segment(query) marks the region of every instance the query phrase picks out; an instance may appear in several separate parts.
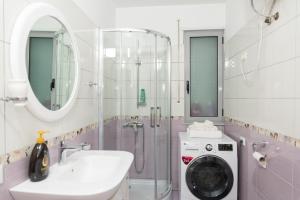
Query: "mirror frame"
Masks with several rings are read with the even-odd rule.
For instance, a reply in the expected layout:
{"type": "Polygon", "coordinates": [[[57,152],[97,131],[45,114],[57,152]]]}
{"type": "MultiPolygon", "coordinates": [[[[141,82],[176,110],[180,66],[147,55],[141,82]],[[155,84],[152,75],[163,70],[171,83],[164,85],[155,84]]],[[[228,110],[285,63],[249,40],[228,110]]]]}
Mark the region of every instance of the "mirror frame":
{"type": "Polygon", "coordinates": [[[26,80],[28,89],[28,96],[27,94],[28,101],[26,107],[34,116],[41,120],[47,121],[49,122],[58,120],[62,118],[70,111],[74,104],[78,93],[79,84],[80,80],[79,67],[79,53],[77,44],[74,33],[73,33],[70,25],[62,13],[56,8],[51,5],[44,3],[32,3],[24,9],[18,17],[15,24],[12,34],[11,41],[10,57],[11,67],[11,78],[14,80],[26,80]],[[75,79],[72,92],[66,104],[60,109],[55,111],[49,110],[41,104],[35,95],[31,87],[26,69],[26,48],[29,34],[34,24],[40,19],[47,16],[52,17],[57,20],[62,24],[63,24],[70,35],[73,49],[74,53],[75,67],[75,79]]]}

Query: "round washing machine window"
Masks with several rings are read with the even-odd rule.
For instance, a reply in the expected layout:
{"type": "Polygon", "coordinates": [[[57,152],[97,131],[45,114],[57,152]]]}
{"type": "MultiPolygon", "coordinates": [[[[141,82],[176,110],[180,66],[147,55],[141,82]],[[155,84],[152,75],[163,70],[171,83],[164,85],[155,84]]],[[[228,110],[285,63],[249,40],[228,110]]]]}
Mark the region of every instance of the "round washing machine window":
{"type": "Polygon", "coordinates": [[[189,189],[195,196],[202,200],[220,200],[227,196],[230,192],[233,186],[234,179],[232,170],[225,160],[219,157],[211,155],[202,156],[197,158],[193,161],[189,165],[186,172],[186,182],[189,189]]]}

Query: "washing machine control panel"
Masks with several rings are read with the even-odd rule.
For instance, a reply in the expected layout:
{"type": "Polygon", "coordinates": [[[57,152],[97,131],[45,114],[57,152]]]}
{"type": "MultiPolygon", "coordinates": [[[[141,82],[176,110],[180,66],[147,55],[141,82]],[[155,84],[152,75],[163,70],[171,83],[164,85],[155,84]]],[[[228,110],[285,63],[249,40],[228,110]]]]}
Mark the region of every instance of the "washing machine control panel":
{"type": "Polygon", "coordinates": [[[231,144],[218,144],[218,150],[221,151],[233,151],[233,145],[231,144]]]}
{"type": "Polygon", "coordinates": [[[213,145],[209,144],[208,143],[205,147],[206,150],[208,151],[212,151],[213,149],[213,145]]]}

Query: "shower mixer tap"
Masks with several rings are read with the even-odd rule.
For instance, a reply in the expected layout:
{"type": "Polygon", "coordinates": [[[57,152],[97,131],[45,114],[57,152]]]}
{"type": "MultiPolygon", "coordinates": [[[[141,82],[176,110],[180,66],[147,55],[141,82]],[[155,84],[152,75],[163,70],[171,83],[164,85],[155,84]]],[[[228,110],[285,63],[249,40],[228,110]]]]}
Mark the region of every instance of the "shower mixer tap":
{"type": "Polygon", "coordinates": [[[131,117],[131,121],[127,122],[124,125],[123,123],[123,128],[125,128],[129,127],[133,129],[134,135],[134,165],[135,169],[138,174],[142,173],[145,165],[145,134],[144,123],[138,121],[138,116],[133,116],[135,117],[131,117]],[[140,168],[138,168],[137,159],[137,147],[141,144],[138,144],[138,136],[139,138],[141,134],[142,138],[142,140],[143,160],[142,167],[140,168]],[[139,132],[139,128],[140,128],[142,132],[139,132]]]}
{"type": "Polygon", "coordinates": [[[144,124],[140,122],[136,121],[130,121],[132,122],[128,122],[122,125],[124,126],[122,127],[127,128],[128,127],[133,128],[135,133],[139,132],[138,131],[138,128],[143,128],[144,126],[144,124]]]}

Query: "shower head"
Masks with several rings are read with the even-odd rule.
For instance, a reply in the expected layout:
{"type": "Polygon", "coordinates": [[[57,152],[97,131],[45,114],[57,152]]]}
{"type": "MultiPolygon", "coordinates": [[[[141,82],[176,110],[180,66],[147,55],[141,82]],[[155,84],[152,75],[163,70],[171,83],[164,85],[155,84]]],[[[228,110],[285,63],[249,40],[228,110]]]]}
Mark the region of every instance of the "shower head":
{"type": "Polygon", "coordinates": [[[255,7],[254,0],[250,0],[251,6],[254,12],[260,16],[265,17],[265,23],[269,24],[270,25],[275,19],[275,21],[279,19],[279,12],[277,12],[274,14],[271,13],[273,12],[276,2],[278,1],[276,0],[271,0],[270,7],[270,8],[267,14],[264,13],[265,10],[265,8],[263,12],[257,11],[259,10],[255,7]]]}

